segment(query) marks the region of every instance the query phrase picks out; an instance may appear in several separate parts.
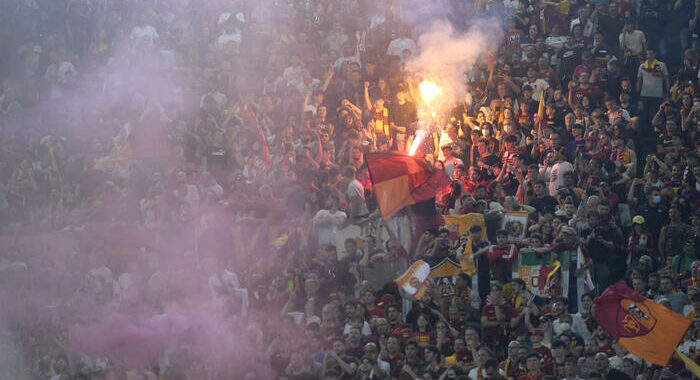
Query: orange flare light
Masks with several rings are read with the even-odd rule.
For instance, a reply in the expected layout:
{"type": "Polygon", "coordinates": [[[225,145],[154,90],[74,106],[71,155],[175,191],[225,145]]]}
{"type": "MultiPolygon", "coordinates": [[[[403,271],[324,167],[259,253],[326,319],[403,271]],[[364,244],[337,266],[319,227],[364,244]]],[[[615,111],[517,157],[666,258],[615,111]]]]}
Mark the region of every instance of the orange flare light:
{"type": "Polygon", "coordinates": [[[434,82],[430,81],[424,81],[419,84],[419,88],[422,97],[425,102],[429,103],[443,92],[434,82]]]}

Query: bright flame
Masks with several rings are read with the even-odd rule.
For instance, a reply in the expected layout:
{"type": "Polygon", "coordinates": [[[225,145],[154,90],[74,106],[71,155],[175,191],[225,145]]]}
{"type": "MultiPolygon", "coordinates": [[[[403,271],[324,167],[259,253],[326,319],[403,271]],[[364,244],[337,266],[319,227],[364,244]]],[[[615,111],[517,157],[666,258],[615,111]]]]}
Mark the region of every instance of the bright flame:
{"type": "Polygon", "coordinates": [[[429,103],[436,97],[442,93],[442,89],[437,86],[434,82],[430,81],[424,81],[419,84],[419,89],[421,93],[422,99],[429,103]]]}

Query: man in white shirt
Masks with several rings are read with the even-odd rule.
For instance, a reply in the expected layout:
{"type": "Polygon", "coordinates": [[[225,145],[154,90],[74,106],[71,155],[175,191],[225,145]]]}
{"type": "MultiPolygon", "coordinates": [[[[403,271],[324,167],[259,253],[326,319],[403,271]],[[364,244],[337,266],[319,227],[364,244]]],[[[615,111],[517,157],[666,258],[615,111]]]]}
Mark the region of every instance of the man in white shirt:
{"type": "Polygon", "coordinates": [[[549,83],[545,80],[537,77],[537,70],[533,67],[529,67],[527,73],[528,81],[524,82],[522,88],[528,85],[533,89],[532,99],[537,102],[539,102],[540,98],[550,87],[549,83]]]}
{"type": "Polygon", "coordinates": [[[401,27],[399,37],[391,41],[388,46],[386,54],[396,56],[401,58],[403,54],[404,50],[409,50],[413,56],[416,52],[416,44],[414,40],[410,38],[410,30],[405,27],[401,27]]]}
{"type": "Polygon", "coordinates": [[[637,76],[638,79],[636,88],[639,92],[644,104],[644,110],[649,120],[659,108],[664,98],[664,95],[668,93],[669,87],[669,74],[666,65],[656,59],[655,52],[651,49],[646,49],[646,60],[640,64],[637,76]]]}
{"type": "Polygon", "coordinates": [[[589,10],[584,7],[579,9],[578,14],[578,18],[572,20],[570,24],[570,31],[573,31],[574,26],[578,25],[582,25],[583,31],[583,35],[588,38],[592,38],[592,37],[596,30],[596,25],[590,20],[589,15],[590,17],[589,10]]]}
{"type": "Polygon", "coordinates": [[[336,232],[343,224],[347,218],[346,213],[338,210],[338,199],[333,196],[329,196],[326,201],[326,208],[318,211],[318,212],[313,219],[313,226],[318,235],[318,246],[336,245],[336,232]]]}
{"type": "Polygon", "coordinates": [[[357,47],[347,41],[346,43],[344,43],[342,48],[343,50],[343,56],[337,59],[334,64],[334,68],[337,70],[341,69],[343,63],[348,62],[352,62],[356,63],[361,66],[360,56],[357,47]]]}
{"type": "Polygon", "coordinates": [[[644,33],[640,30],[635,30],[633,22],[628,20],[626,21],[623,29],[619,36],[619,43],[620,49],[624,52],[628,51],[634,55],[641,56],[646,47],[646,41],[644,33]]]}
{"type": "Polygon", "coordinates": [[[444,169],[448,176],[453,180],[455,180],[455,168],[463,165],[462,160],[453,156],[453,144],[447,144],[441,148],[444,156],[444,169]]]}
{"type": "Polygon", "coordinates": [[[356,170],[353,166],[348,166],[343,171],[343,177],[348,183],[346,194],[350,207],[350,213],[349,217],[351,220],[355,220],[361,217],[366,217],[369,213],[366,202],[363,185],[355,178],[356,170]]]}
{"type": "Polygon", "coordinates": [[[545,180],[549,182],[549,195],[556,196],[559,188],[563,186],[565,173],[574,171],[573,165],[565,160],[563,154],[551,151],[553,152],[549,152],[545,160],[545,165],[541,170],[541,174],[544,176],[545,180]]]}
{"type": "MultiPolygon", "coordinates": [[[[656,60],[655,52],[651,49],[646,49],[646,60],[639,66],[637,78],[638,77],[637,89],[640,93],[641,97],[663,98],[669,87],[668,70],[665,63],[656,60]]],[[[651,111],[655,112],[656,108],[651,111]]]]}

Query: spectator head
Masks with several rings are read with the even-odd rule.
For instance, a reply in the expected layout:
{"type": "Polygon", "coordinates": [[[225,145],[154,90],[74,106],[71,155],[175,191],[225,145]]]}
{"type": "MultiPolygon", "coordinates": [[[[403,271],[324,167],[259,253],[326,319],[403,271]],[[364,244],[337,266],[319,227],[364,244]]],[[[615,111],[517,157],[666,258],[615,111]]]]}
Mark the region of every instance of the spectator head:
{"type": "Polygon", "coordinates": [[[400,343],[398,337],[394,336],[395,335],[391,335],[387,337],[387,342],[386,340],[387,345],[387,349],[388,353],[393,354],[391,355],[398,353],[400,349],[400,343]]]}
{"type": "Polygon", "coordinates": [[[594,358],[594,362],[596,370],[604,373],[608,371],[607,370],[609,366],[609,362],[608,355],[603,352],[597,352],[594,358]]]}
{"type": "Polygon", "coordinates": [[[486,360],[483,366],[486,373],[489,378],[496,377],[498,376],[498,362],[494,359],[489,359],[487,360],[486,360]]]}
{"type": "Polygon", "coordinates": [[[411,339],[406,342],[404,349],[404,353],[407,359],[408,358],[412,358],[410,359],[416,358],[418,354],[418,350],[419,346],[417,341],[413,339],[411,339]]]}
{"type": "Polygon", "coordinates": [[[544,181],[540,180],[534,182],[534,190],[536,197],[541,198],[549,194],[546,193],[547,188],[544,181]]]}
{"type": "Polygon", "coordinates": [[[427,363],[431,363],[435,361],[439,363],[441,360],[441,355],[440,351],[437,346],[432,345],[425,347],[424,356],[425,360],[427,363]]]}
{"type": "Polygon", "coordinates": [[[485,200],[487,197],[487,189],[485,185],[478,185],[475,190],[475,198],[477,201],[480,200],[485,200]]]}
{"type": "Polygon", "coordinates": [[[654,50],[650,48],[649,47],[646,51],[646,57],[647,61],[652,62],[656,59],[656,54],[654,50]]]}
{"type": "Polygon", "coordinates": [[[526,357],[526,367],[529,373],[535,373],[539,371],[541,366],[541,359],[538,353],[536,352],[530,352],[526,357]]]}
{"type": "Polygon", "coordinates": [[[340,357],[346,356],[345,355],[345,348],[346,350],[345,341],[341,338],[338,338],[334,339],[332,344],[332,348],[336,355],[340,357]]]}
{"type": "Polygon", "coordinates": [[[672,278],[668,276],[661,276],[660,279],[660,292],[665,295],[667,295],[673,292],[673,285],[674,283],[672,278]]]}
{"type": "Polygon", "coordinates": [[[469,326],[465,327],[464,338],[466,344],[475,343],[479,343],[480,337],[479,328],[474,326],[469,326]]]}
{"type": "Polygon", "coordinates": [[[646,196],[649,203],[649,204],[654,205],[659,205],[661,202],[661,193],[659,188],[655,186],[649,186],[645,191],[646,196]]]}
{"type": "Polygon", "coordinates": [[[498,245],[502,245],[507,243],[508,236],[508,232],[504,229],[499,229],[496,233],[496,240],[498,245]]]}

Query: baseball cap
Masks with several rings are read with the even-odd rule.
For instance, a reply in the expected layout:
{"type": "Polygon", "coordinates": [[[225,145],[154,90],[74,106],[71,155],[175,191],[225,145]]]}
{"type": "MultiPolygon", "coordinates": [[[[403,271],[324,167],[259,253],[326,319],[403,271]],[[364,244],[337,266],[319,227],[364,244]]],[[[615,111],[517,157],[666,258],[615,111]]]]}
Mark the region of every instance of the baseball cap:
{"type": "Polygon", "coordinates": [[[645,222],[645,221],[644,217],[640,215],[636,215],[632,220],[632,223],[635,224],[644,224],[645,222]]]}

